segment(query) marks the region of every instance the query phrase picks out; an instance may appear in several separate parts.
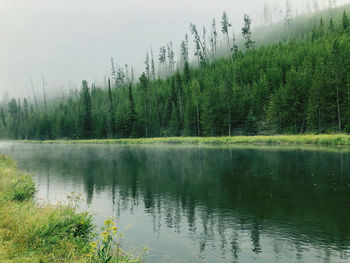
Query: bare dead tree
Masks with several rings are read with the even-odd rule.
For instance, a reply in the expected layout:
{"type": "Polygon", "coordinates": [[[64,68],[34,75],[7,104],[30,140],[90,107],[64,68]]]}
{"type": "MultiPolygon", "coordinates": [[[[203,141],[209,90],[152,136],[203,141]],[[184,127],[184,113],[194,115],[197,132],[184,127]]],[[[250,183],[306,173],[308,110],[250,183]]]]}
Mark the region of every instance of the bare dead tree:
{"type": "Polygon", "coordinates": [[[31,80],[31,86],[33,94],[34,100],[36,107],[37,111],[38,110],[38,106],[36,98],[36,96],[33,83],[32,78],[31,80]]]}
{"type": "Polygon", "coordinates": [[[46,93],[45,87],[46,85],[44,77],[44,74],[42,74],[42,78],[43,92],[44,100],[45,110],[47,110],[46,93]]]}

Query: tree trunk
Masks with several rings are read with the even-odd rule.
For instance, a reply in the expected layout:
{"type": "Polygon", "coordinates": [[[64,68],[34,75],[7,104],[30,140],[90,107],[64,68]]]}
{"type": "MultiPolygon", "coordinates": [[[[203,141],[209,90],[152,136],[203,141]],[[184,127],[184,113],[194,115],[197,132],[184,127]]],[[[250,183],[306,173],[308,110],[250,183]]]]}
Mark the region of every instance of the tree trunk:
{"type": "Polygon", "coordinates": [[[227,39],[228,53],[228,54],[230,58],[231,63],[233,64],[233,60],[231,52],[231,46],[229,36],[228,35],[228,31],[226,34],[227,39]]]}
{"type": "Polygon", "coordinates": [[[230,104],[228,108],[229,118],[229,136],[231,136],[231,109],[230,104]]]}
{"type": "Polygon", "coordinates": [[[183,117],[182,110],[182,106],[181,95],[179,91],[178,102],[179,100],[179,107],[180,119],[182,123],[183,117]]]}
{"type": "Polygon", "coordinates": [[[338,123],[339,132],[340,134],[342,130],[341,129],[341,125],[340,112],[339,97],[339,89],[337,85],[336,89],[337,95],[337,107],[338,123]]]}
{"type": "Polygon", "coordinates": [[[305,121],[306,120],[303,120],[302,125],[300,130],[300,134],[302,134],[304,129],[305,121]]]}
{"type": "Polygon", "coordinates": [[[157,124],[157,135],[159,132],[158,133],[160,125],[159,116],[158,103],[157,94],[156,97],[156,110],[157,124]]]}
{"type": "Polygon", "coordinates": [[[198,101],[198,97],[196,97],[196,104],[197,118],[197,132],[198,136],[200,136],[200,132],[199,117],[199,110],[198,101]]]}
{"type": "Polygon", "coordinates": [[[320,106],[321,108],[320,103],[320,91],[318,87],[318,100],[319,98],[318,105],[318,132],[320,135],[321,131],[321,117],[320,106]]]}

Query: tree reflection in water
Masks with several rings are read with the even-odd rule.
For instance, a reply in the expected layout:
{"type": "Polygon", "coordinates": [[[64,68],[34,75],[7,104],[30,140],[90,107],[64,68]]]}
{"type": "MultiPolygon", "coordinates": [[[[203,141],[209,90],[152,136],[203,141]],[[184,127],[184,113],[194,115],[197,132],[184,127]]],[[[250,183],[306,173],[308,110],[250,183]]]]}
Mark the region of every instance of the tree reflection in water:
{"type": "MultiPolygon", "coordinates": [[[[79,189],[82,184],[87,204],[91,204],[103,195],[106,200],[100,208],[110,210],[119,218],[128,210],[131,215],[142,214],[151,220],[151,227],[156,237],[160,238],[163,233],[168,232],[183,238],[185,242],[197,242],[198,262],[204,262],[209,254],[217,255],[224,262],[247,262],[246,258],[266,262],[273,260],[279,262],[311,262],[315,260],[345,262],[349,259],[350,231],[350,218],[345,211],[350,211],[350,153],[342,150],[326,151],[311,150],[307,148],[269,147],[231,147],[224,148],[185,146],[132,146],[28,145],[15,147],[22,157],[19,161],[20,166],[35,173],[38,182],[42,182],[48,169],[50,170],[50,182],[55,185],[47,186],[47,191],[60,185],[71,185],[79,189]]],[[[179,256],[185,252],[175,246],[171,249],[178,249],[179,256]]]]}

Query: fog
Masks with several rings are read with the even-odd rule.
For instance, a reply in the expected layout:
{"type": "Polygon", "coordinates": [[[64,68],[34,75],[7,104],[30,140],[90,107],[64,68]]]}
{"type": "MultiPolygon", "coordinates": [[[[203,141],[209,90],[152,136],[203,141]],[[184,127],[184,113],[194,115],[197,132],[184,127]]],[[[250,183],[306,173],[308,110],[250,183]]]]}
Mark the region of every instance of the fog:
{"type": "MultiPolygon", "coordinates": [[[[7,91],[12,96],[31,96],[32,92],[30,83],[31,78],[39,96],[41,89],[43,73],[50,91],[66,89],[70,87],[78,87],[82,79],[86,79],[90,82],[102,82],[104,77],[110,74],[110,58],[114,57],[115,62],[120,65],[127,63],[134,66],[136,72],[141,72],[146,52],[152,48],[157,59],[160,46],[173,41],[176,53],[185,33],[189,31],[190,22],[200,25],[210,25],[212,18],[216,18],[219,22],[222,12],[226,11],[233,26],[233,30],[239,33],[241,28],[244,13],[250,14],[255,24],[259,23],[265,1],[261,0],[179,0],[175,1],[153,0],[144,1],[139,0],[0,0],[0,95],[7,91]]],[[[294,10],[300,13],[305,11],[305,0],[293,0],[294,10]]],[[[319,1],[321,6],[327,5],[328,0],[319,1]]],[[[337,0],[338,5],[345,4],[346,0],[337,0]]],[[[285,1],[281,0],[279,4],[284,5],[285,1]]]]}

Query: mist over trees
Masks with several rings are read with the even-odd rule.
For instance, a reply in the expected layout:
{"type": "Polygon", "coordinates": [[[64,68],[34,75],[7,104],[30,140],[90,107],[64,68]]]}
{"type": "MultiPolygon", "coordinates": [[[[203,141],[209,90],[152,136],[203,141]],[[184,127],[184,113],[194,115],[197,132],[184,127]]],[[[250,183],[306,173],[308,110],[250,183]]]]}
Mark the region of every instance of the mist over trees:
{"type": "MultiPolygon", "coordinates": [[[[158,55],[154,55],[152,47],[146,54],[144,64],[146,69],[136,81],[133,68],[128,65],[118,65],[111,58],[111,78],[106,78],[105,85],[90,84],[83,80],[80,90],[73,91],[63,99],[47,100],[31,103],[26,99],[6,99],[0,110],[0,127],[1,137],[15,139],[46,139],[69,138],[75,139],[171,136],[230,136],[236,134],[261,134],[321,132],[350,132],[350,48],[349,19],[344,9],[334,9],[336,1],[329,1],[333,19],[320,18],[311,30],[302,29],[297,37],[292,37],[293,27],[295,21],[290,1],[286,0],[283,13],[267,4],[264,8],[264,24],[275,23],[277,14],[287,37],[283,42],[262,46],[255,40],[251,17],[246,14],[242,20],[241,37],[236,40],[236,34],[232,31],[229,16],[224,12],[220,21],[212,20],[210,31],[190,23],[191,41],[186,33],[180,48],[180,57],[176,56],[172,41],[160,47],[158,55]],[[193,43],[194,51],[189,47],[193,43]]],[[[313,0],[314,12],[320,12],[318,2],[313,0]]],[[[45,95],[45,82],[43,77],[43,87],[45,95]]],[[[283,36],[279,32],[275,38],[283,36]]]]}

